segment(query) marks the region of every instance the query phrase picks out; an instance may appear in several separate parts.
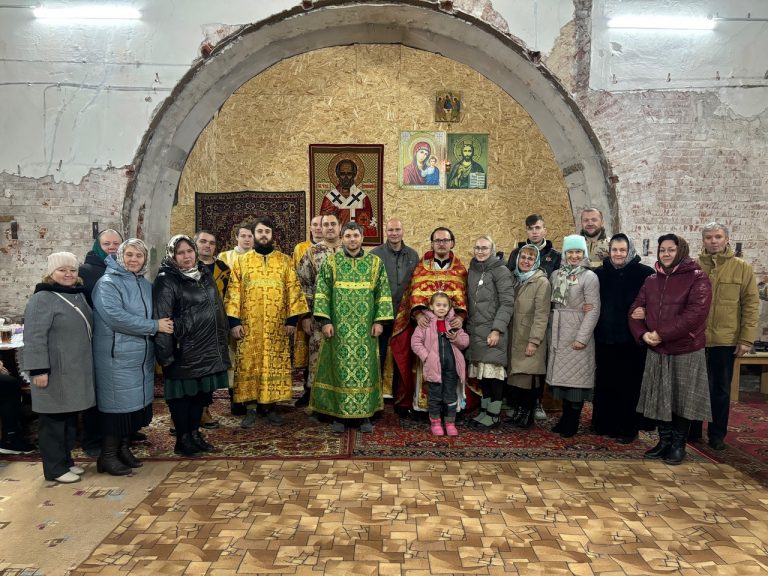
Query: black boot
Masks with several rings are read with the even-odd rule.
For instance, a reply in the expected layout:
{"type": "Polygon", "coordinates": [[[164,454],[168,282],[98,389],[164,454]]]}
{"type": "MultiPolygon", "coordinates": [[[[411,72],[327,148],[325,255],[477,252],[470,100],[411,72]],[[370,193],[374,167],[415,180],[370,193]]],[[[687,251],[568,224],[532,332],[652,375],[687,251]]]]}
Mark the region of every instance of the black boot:
{"type": "Polygon", "coordinates": [[[568,419],[569,407],[571,403],[567,400],[563,399],[562,402],[562,409],[561,416],[557,423],[551,428],[551,432],[560,433],[563,431],[568,419]]]}
{"type": "Polygon", "coordinates": [[[529,390],[520,390],[520,408],[517,416],[513,421],[514,426],[521,429],[528,429],[532,427],[535,417],[535,408],[537,396],[537,388],[533,388],[529,390]]]}
{"type": "Polygon", "coordinates": [[[201,452],[215,452],[217,451],[216,447],[207,441],[201,434],[199,430],[194,430],[191,434],[192,439],[197,446],[201,452]]]}
{"type": "Polygon", "coordinates": [[[134,456],[130,449],[130,442],[129,438],[122,438],[117,453],[118,458],[122,463],[130,468],[139,468],[143,466],[143,463],[134,456]]]}
{"type": "Polygon", "coordinates": [[[120,476],[131,474],[131,468],[123,464],[118,457],[118,453],[122,439],[116,436],[102,436],[102,445],[100,454],[97,460],[97,471],[100,473],[106,472],[111,475],[120,476]]]}
{"type": "Polygon", "coordinates": [[[662,459],[666,457],[671,447],[672,441],[672,428],[670,422],[658,421],[658,427],[659,441],[655,446],[644,453],[644,458],[655,459],[662,459]]]}
{"type": "Polygon", "coordinates": [[[671,447],[667,455],[664,459],[664,463],[671,465],[678,465],[685,459],[686,453],[686,443],[690,429],[690,420],[684,418],[680,416],[673,414],[672,429],[672,440],[671,447]]]}
{"type": "Polygon", "coordinates": [[[564,407],[564,413],[567,417],[566,421],[563,426],[560,436],[564,438],[569,438],[575,436],[579,427],[581,414],[583,406],[583,402],[568,402],[567,411],[564,407]]]}
{"type": "Polygon", "coordinates": [[[190,458],[197,458],[200,454],[200,449],[190,433],[184,433],[177,437],[176,446],[175,444],[174,453],[190,458]]]}

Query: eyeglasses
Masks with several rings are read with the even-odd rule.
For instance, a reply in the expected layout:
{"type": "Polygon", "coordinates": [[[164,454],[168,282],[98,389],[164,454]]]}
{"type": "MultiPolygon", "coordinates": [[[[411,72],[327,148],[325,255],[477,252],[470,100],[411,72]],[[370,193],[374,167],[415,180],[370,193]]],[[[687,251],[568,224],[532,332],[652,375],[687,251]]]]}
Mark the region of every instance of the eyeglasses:
{"type": "Polygon", "coordinates": [[[447,244],[453,241],[449,238],[445,239],[434,239],[433,238],[432,243],[441,244],[447,244]]]}
{"type": "Polygon", "coordinates": [[[489,247],[476,247],[478,246],[474,247],[474,251],[479,252],[485,252],[490,251],[491,248],[489,247]]]}

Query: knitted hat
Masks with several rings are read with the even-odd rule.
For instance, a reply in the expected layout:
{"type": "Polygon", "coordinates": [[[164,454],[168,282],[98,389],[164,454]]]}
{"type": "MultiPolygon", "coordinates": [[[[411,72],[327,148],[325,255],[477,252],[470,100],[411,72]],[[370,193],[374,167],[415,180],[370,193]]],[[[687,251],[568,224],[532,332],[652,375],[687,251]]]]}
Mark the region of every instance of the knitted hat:
{"type": "Polygon", "coordinates": [[[564,237],[563,244],[563,254],[570,250],[579,250],[583,251],[586,256],[588,252],[586,241],[584,237],[580,235],[569,235],[564,237]]]}
{"type": "Polygon", "coordinates": [[[57,269],[63,267],[71,267],[76,269],[80,266],[76,256],[69,252],[58,252],[49,255],[47,259],[47,271],[48,275],[52,274],[57,269]]]}

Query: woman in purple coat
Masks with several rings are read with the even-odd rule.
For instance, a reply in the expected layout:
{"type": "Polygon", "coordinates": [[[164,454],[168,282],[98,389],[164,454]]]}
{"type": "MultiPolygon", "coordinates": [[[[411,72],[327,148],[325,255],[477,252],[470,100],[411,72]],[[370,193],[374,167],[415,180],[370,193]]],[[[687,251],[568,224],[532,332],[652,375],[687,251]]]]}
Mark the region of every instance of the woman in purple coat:
{"type": "Polygon", "coordinates": [[[705,354],[705,328],[711,300],[711,287],[708,277],[690,257],[687,241],[673,234],[666,234],[658,238],[656,273],[647,278],[630,309],[630,329],[636,341],[647,344],[648,350],[637,410],[647,417],[658,421],[659,443],[645,453],[648,458],[663,458],[666,464],[679,464],[685,459],[685,447],[691,420],[711,421],[711,413],[705,354]]]}

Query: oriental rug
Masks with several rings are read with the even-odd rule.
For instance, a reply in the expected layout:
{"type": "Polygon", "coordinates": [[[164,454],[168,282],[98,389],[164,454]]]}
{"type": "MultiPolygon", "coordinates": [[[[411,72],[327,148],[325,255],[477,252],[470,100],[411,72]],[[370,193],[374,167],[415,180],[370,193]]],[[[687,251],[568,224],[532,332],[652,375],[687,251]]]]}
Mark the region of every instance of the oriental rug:
{"type": "Polygon", "coordinates": [[[304,191],[275,192],[244,191],[240,192],[195,193],[195,225],[197,230],[205,229],[211,231],[217,238],[219,251],[229,250],[236,244],[233,233],[233,227],[244,221],[252,220],[260,216],[270,216],[274,223],[273,236],[277,249],[290,255],[294,246],[306,239],[306,195],[304,191]]]}
{"type": "Polygon", "coordinates": [[[762,484],[768,487],[768,395],[757,392],[749,392],[741,391],[739,402],[731,404],[725,450],[719,451],[710,448],[706,442],[706,432],[704,437],[705,442],[693,444],[702,453],[718,462],[730,464],[739,470],[749,475],[762,484]]]}
{"type": "MultiPolygon", "coordinates": [[[[459,437],[433,436],[425,417],[423,421],[405,418],[401,419],[390,410],[385,410],[371,434],[365,434],[355,431],[352,440],[352,458],[425,459],[446,460],[527,460],[557,459],[600,460],[642,459],[645,451],[657,442],[656,435],[642,432],[637,440],[627,445],[620,444],[609,437],[600,436],[590,433],[591,405],[587,404],[584,409],[578,434],[571,438],[563,438],[550,430],[560,416],[558,412],[549,412],[547,422],[538,422],[529,430],[517,430],[507,420],[492,430],[479,430],[464,422],[458,422],[459,437]]],[[[689,461],[708,461],[705,457],[695,451],[689,451],[689,461]]]]}

